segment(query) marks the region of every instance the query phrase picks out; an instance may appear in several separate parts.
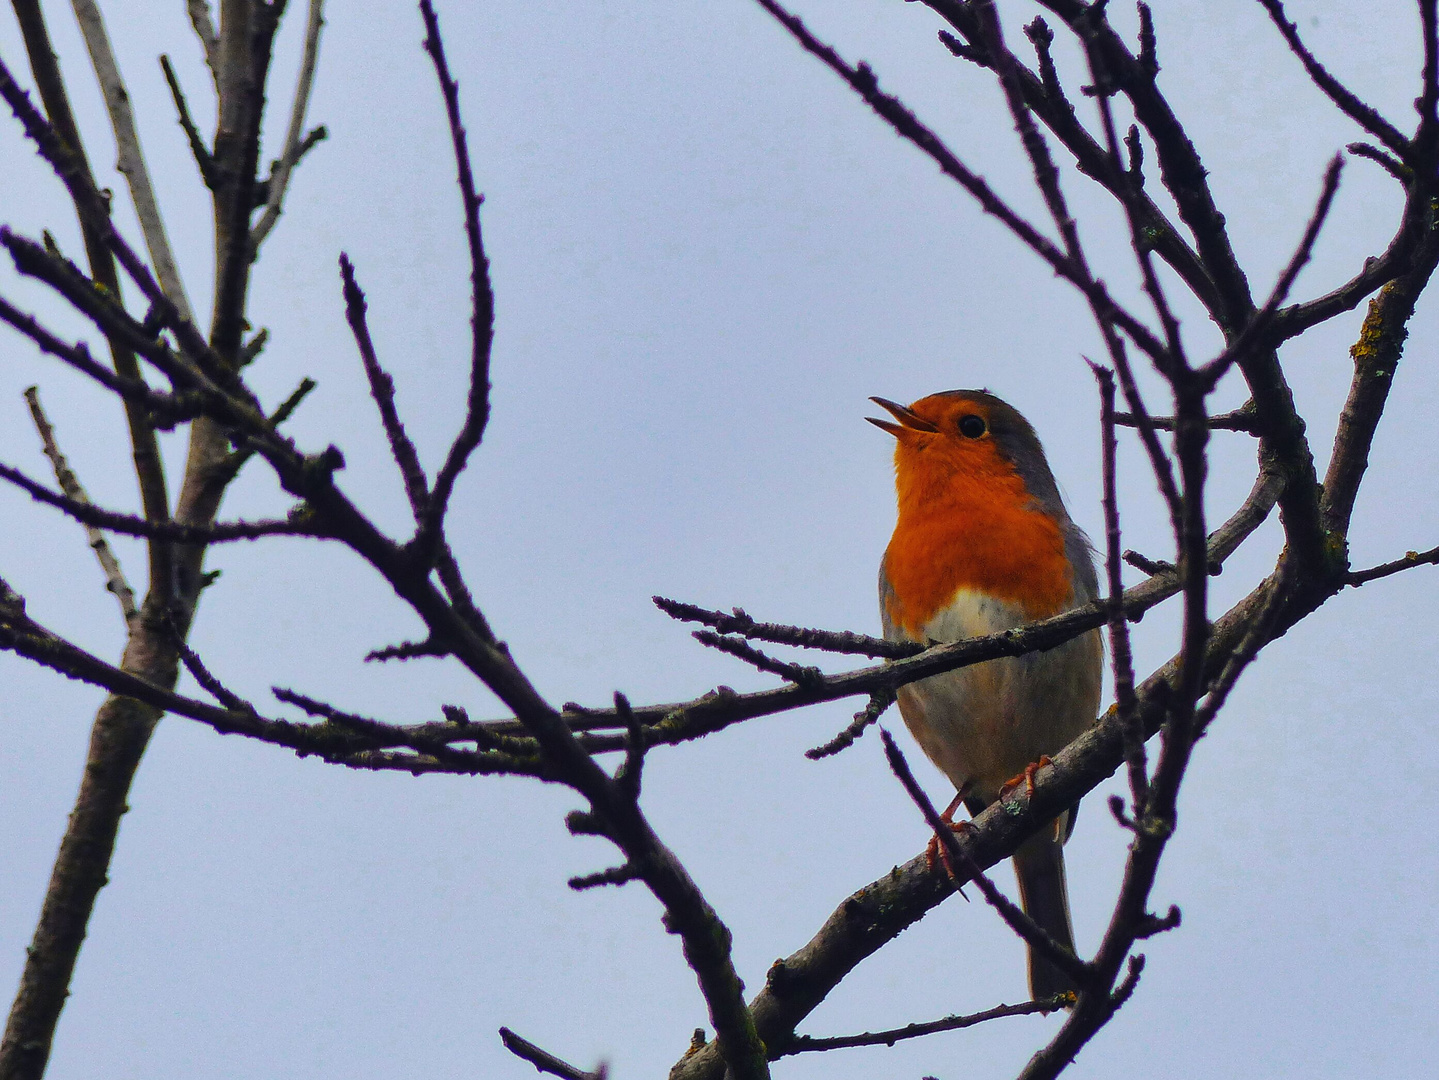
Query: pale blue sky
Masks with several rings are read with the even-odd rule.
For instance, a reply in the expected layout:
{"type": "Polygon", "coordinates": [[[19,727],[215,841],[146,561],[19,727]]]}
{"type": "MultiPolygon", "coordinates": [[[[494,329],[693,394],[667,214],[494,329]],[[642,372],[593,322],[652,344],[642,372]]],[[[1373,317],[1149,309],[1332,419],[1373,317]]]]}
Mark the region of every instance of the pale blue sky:
{"type": "MultiPolygon", "coordinates": [[[[1097,408],[1081,353],[1099,351],[1084,309],[1047,271],[748,1],[495,0],[440,5],[476,159],[497,300],[493,423],[458,492],[452,534],[484,610],[541,690],[557,701],[666,701],[767,680],[702,648],[648,603],[655,592],[775,619],[876,632],[874,572],[893,520],[888,438],[862,422],[871,393],[906,401],[943,388],[987,385],[1034,421],[1079,523],[1099,534],[1097,408]]],[[[503,1023],[586,1068],[605,1056],[619,1078],[663,1075],[706,1015],[656,903],[637,886],[572,895],[564,880],[614,861],[605,844],[568,837],[561,820],[576,798],[526,781],[357,774],[168,719],[145,760],[54,1047],[54,1078],[528,1076],[494,1034],[503,1023]]],[[[1418,1077],[1439,1033],[1425,990],[1436,963],[1433,624],[1439,577],[1422,570],[1342,596],[1267,652],[1199,750],[1155,900],[1183,907],[1184,928],[1153,942],[1140,991],[1070,1075],[1418,1077]]],[[[331,8],[311,115],[332,133],[303,166],[256,275],[251,319],[273,335],[252,381],[274,403],[307,374],[321,383],[292,426],[303,446],[344,448],[346,488],[397,529],[407,514],[343,319],[335,262],[342,248],[354,259],[410,431],[433,463],[462,412],[469,287],[443,115],[411,4],[367,2],[331,8]]],[[[644,807],[733,930],[740,973],[757,989],[770,962],[802,945],[840,899],[923,848],[925,831],[869,736],[836,760],[805,760],[860,704],[845,702],[740,726],[702,744],[653,754],[644,807]]],[[[490,716],[494,701],[448,664],[362,665],[365,651],[411,634],[415,621],[342,549],[285,541],[221,549],[193,640],[215,672],[256,701],[275,683],[398,722],[433,718],[444,701],[490,716]]],[[[1257,293],[1266,291],[1304,226],[1327,158],[1359,133],[1325,106],[1253,2],[1158,2],[1161,79],[1204,156],[1257,293]]],[[[8,1002],[76,785],[97,693],[0,655],[0,995],[8,1002]]],[[[894,0],[809,0],[796,6],[818,33],[875,70],[1019,206],[1040,209],[991,79],[943,50],[932,13],[894,0]]],[[[975,1010],[1024,997],[1023,948],[983,904],[952,901],[859,968],[801,1029],[827,1035],[975,1010]]],[[[193,301],[208,296],[208,211],[154,59],[170,52],[202,118],[213,109],[182,3],[111,4],[111,30],[193,301]]],[[[1421,304],[1352,537],[1360,566],[1436,543],[1434,306],[1421,304]]],[[[120,622],[77,528],[15,493],[0,493],[0,569],[41,620],[106,656],[119,655],[120,622]]],[[[115,405],[0,331],[0,459],[44,471],[20,391],[38,381],[65,448],[97,502],[135,504],[115,405]]],[[[1408,1],[1291,4],[1313,47],[1361,94],[1407,128],[1418,83],[1417,17],[1408,1]]],[[[1013,1074],[1059,1020],[1028,1017],[886,1048],[784,1060],[779,1077],[997,1077],[1013,1074]]],[[[1333,221],[1297,291],[1326,290],[1384,244],[1399,205],[1388,177],[1359,160],[1347,167],[1333,221]]],[[[63,193],[8,121],[0,125],[0,220],[79,250],[63,193]]],[[[1097,944],[1116,889],[1126,838],[1091,796],[1068,854],[1080,948],[1097,944]]],[[[1357,312],[1283,354],[1322,462],[1346,386],[1357,312]]],[[[114,154],[70,13],[54,4],[50,21],[98,167],[114,154]]],[[[1121,447],[1126,542],[1163,556],[1166,529],[1136,444],[1121,447]]],[[[1128,296],[1134,280],[1105,198],[1075,179],[1068,185],[1104,274],[1128,296]]],[[[1219,516],[1248,491],[1254,449],[1245,435],[1217,436],[1211,492],[1219,516]]],[[[1278,549],[1272,525],[1215,582],[1219,603],[1245,593],[1278,549]]],[[[272,93],[272,142],[281,133],[303,16],[294,0],[272,93]]],[[[227,503],[232,514],[283,510],[268,476],[255,466],[227,503]]],[[[1173,617],[1155,613],[1136,630],[1141,664],[1170,654],[1173,617]]],[[[55,311],[38,289],[0,266],[0,289],[33,310],[55,311]]],[[[23,69],[17,31],[0,16],[0,56],[23,69]]],[[[1029,5],[1002,4],[1016,45],[1029,5]]],[[[1214,339],[1191,319],[1191,344],[1202,353],[1214,339]]],[[[945,781],[924,763],[921,777],[941,800],[945,781]]],[[[119,543],[138,585],[144,562],[119,543]]]]}

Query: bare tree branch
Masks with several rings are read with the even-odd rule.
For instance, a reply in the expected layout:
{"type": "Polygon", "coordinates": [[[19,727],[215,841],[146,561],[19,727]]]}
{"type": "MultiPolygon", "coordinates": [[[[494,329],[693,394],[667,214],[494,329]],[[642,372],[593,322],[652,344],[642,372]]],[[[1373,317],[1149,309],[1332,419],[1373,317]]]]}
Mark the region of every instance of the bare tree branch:
{"type": "Polygon", "coordinates": [[[778,1050],[778,1057],[800,1053],[878,1045],[893,1046],[900,1041],[948,1031],[964,1029],[990,1020],[1015,1016],[1050,1013],[1072,1002],[1072,995],[1060,995],[1056,997],[1010,1005],[1004,1004],[969,1015],[952,1015],[933,1021],[912,1023],[902,1027],[847,1036],[816,1037],[810,1036],[798,1036],[778,1050]]]}
{"type": "MultiPolygon", "coordinates": [[[[51,461],[55,475],[67,501],[77,505],[89,505],[88,496],[66,460],[56,441],[53,428],[41,405],[38,388],[33,386],[25,390],[25,397],[46,455],[51,461]]],[[[122,617],[127,626],[138,616],[134,593],[102,530],[93,524],[86,524],[85,529],[87,538],[105,577],[107,590],[115,596],[120,606],[122,617]]]]}
{"type": "Polygon", "coordinates": [[[651,600],[666,614],[677,620],[702,623],[722,634],[730,634],[769,642],[844,654],[857,654],[871,657],[900,658],[922,652],[925,646],[912,642],[895,642],[851,632],[834,632],[756,621],[741,609],[737,608],[728,613],[706,609],[695,605],[654,595],[651,600]]]}
{"type": "MultiPolygon", "coordinates": [[[[1022,785],[1003,801],[984,810],[955,841],[963,848],[963,858],[953,861],[959,880],[952,884],[943,870],[931,869],[923,853],[867,885],[840,904],[810,942],[772,967],[765,986],[750,1005],[766,1046],[784,1046],[796,1027],[853,968],[953,893],[955,884],[966,883],[971,865],[985,871],[1009,855],[1036,830],[1050,822],[1124,763],[1124,734],[1113,707],[1091,729],[1054,757],[1051,766],[1037,773],[1032,794],[1022,785]]],[[[1217,671],[1270,596],[1268,580],[1216,621],[1205,650],[1210,663],[1217,671]]],[[[1137,708],[1148,734],[1158,729],[1173,680],[1179,675],[1179,657],[1175,657],[1136,687],[1137,708]]],[[[719,1080],[724,1069],[715,1052],[707,1048],[687,1056],[672,1069],[669,1080],[719,1080]]],[[[1288,593],[1267,634],[1271,641],[1305,613],[1310,604],[1288,593]]],[[[1136,932],[1149,928],[1149,921],[1130,924],[1136,932]]]]}
{"type": "Polygon", "coordinates": [[[587,1072],[570,1065],[503,1026],[499,1031],[505,1047],[518,1057],[534,1066],[539,1073],[552,1075],[565,1080],[606,1080],[608,1073],[607,1065],[602,1064],[592,1072],[587,1072]]]}
{"type": "Polygon", "coordinates": [[[112,51],[102,15],[96,0],[72,0],[72,5],[105,100],[118,150],[117,168],[126,179],[151,259],[163,290],[185,320],[191,320],[190,308],[166,233],[136,130],[130,98],[112,51]]]}
{"type": "Polygon", "coordinates": [[[94,360],[84,342],[71,345],[54,335],[35,319],[0,297],[0,318],[31,339],[44,352],[56,357],[129,402],[134,402],[144,407],[157,428],[167,428],[196,414],[198,402],[186,402],[177,396],[161,394],[153,390],[141,379],[132,379],[116,374],[94,360]]]}
{"type": "MultiPolygon", "coordinates": [[[[521,757],[502,752],[457,750],[431,737],[334,710],[303,696],[287,692],[287,700],[306,704],[329,723],[316,725],[263,717],[235,695],[225,692],[239,707],[218,707],[180,694],[107,663],[48,630],[25,615],[23,601],[5,586],[11,602],[0,607],[0,647],[64,674],[111,691],[117,698],[197,720],[222,734],[236,734],[289,748],[302,755],[315,755],[327,761],[351,767],[389,769],[418,773],[439,771],[472,774],[508,773],[553,780],[558,778],[535,756],[521,757]],[[423,756],[384,755],[376,744],[409,747],[423,756]]],[[[219,683],[210,675],[205,689],[214,692],[219,683]]]]}
{"type": "MultiPolygon", "coordinates": [[[[1078,120],[1074,108],[1064,93],[1048,49],[1054,33],[1042,17],[1037,17],[1025,29],[1038,54],[1041,68],[1038,75],[1016,62],[1013,67],[1022,88],[1024,100],[1073,156],[1078,170],[1117,197],[1135,181],[1078,120]]],[[[1143,235],[1207,308],[1219,306],[1215,285],[1197,254],[1149,196],[1140,190],[1134,202],[1142,218],[1143,235]]],[[[922,0],[967,39],[965,49],[979,64],[987,62],[974,5],[958,0],[922,0]]],[[[941,39],[952,52],[959,41],[941,30],[941,39]]]]}
{"type": "Polygon", "coordinates": [[[464,421],[435,480],[425,518],[415,536],[415,547],[423,559],[440,543],[444,517],[452,490],[471,453],[480,445],[489,416],[489,368],[494,329],[494,299],[481,230],[479,212],[483,199],[475,187],[466,134],[460,113],[457,82],[451,77],[434,9],[429,0],[419,0],[426,31],[424,46],[431,58],[444,100],[459,184],[464,205],[465,231],[470,256],[472,297],[471,331],[472,341],[469,386],[464,421]]]}
{"type": "Polygon", "coordinates": [[[186,136],[198,170],[207,188],[213,191],[218,183],[213,158],[190,114],[186,99],[168,56],[162,54],[159,60],[176,108],[179,123],[186,136]]]}
{"type": "Polygon", "coordinates": [[[817,686],[823,681],[823,673],[817,668],[779,661],[773,658],[739,638],[726,637],[709,631],[693,631],[694,638],[705,645],[727,653],[752,665],[758,670],[777,675],[798,686],[817,686]]]}
{"type": "MultiPolygon", "coordinates": [[[[1042,5],[1060,17],[1102,63],[1107,76],[1132,104],[1138,122],[1149,135],[1158,158],[1162,181],[1179,208],[1180,216],[1194,236],[1198,252],[1216,285],[1218,302],[1209,312],[1230,340],[1254,317],[1255,307],[1246,276],[1234,252],[1224,218],[1206,178],[1209,172],[1155,79],[1108,23],[1102,6],[1094,8],[1077,0],[1041,0],[1042,5]]],[[[1278,456],[1293,475],[1280,501],[1280,517],[1294,555],[1320,575],[1335,572],[1319,513],[1317,477],[1312,452],[1305,437],[1305,426],[1294,406],[1292,394],[1273,350],[1252,351],[1239,362],[1262,426],[1261,452],[1278,456]]]]}
{"type": "MultiPolygon", "coordinates": [[[[1250,403],[1233,411],[1208,417],[1207,423],[1210,430],[1223,430],[1257,434],[1255,413],[1250,403]]],[[[1148,417],[1149,424],[1156,430],[1173,431],[1176,422],[1172,416],[1148,417]]],[[[1133,413],[1117,412],[1114,419],[1117,425],[1128,427],[1138,427],[1138,421],[1133,413]]]]}
{"type": "Polygon", "coordinates": [[[207,64],[218,87],[220,62],[220,44],[213,20],[209,3],[205,0],[186,0],[189,17],[193,28],[201,44],[207,64]]]}
{"type": "MultiPolygon", "coordinates": [[[[293,168],[313,143],[306,145],[305,132],[306,116],[317,64],[320,34],[323,26],[323,0],[310,0],[306,25],[302,60],[283,150],[275,165],[268,187],[265,212],[251,231],[250,245],[257,252],[279,219],[293,168]]],[[[321,133],[317,138],[324,138],[323,129],[318,129],[321,133]]]]}
{"type": "Polygon", "coordinates": [[[806,751],[806,757],[811,760],[820,760],[838,753],[846,749],[856,741],[868,727],[872,726],[889,706],[895,703],[895,695],[892,690],[882,689],[871,693],[870,699],[864,708],[855,714],[850,724],[833,738],[825,743],[806,751]]]}
{"type": "Polygon", "coordinates": [[[1417,566],[1439,564],[1439,546],[1427,551],[1421,552],[1409,551],[1401,558],[1363,570],[1350,572],[1347,583],[1356,586],[1392,575],[1417,566]]]}
{"type": "Polygon", "coordinates": [[[1101,415],[1103,506],[1106,539],[1105,556],[1106,580],[1110,610],[1108,628],[1117,711],[1125,732],[1125,754],[1132,800],[1136,808],[1147,801],[1148,783],[1144,736],[1134,695],[1135,677],[1128,623],[1124,615],[1121,558],[1122,545],[1117,496],[1117,440],[1115,430],[1115,380],[1112,372],[1097,365],[1091,365],[1101,390],[1101,415]]]}
{"type": "Polygon", "coordinates": [[[1323,487],[1323,511],[1325,527],[1332,533],[1346,538],[1358,490],[1368,467],[1369,450],[1388,399],[1415,306],[1439,262],[1439,237],[1431,230],[1416,255],[1411,271],[1387,284],[1370,304],[1358,340],[1350,350],[1355,367],[1350,390],[1340,415],[1338,429],[1323,487]]]}
{"type": "Polygon", "coordinates": [[[13,467],[0,463],[0,478],[23,490],[37,501],[61,510],[69,516],[92,529],[102,529],[138,537],[190,544],[218,543],[257,539],[269,536],[322,536],[302,508],[289,519],[224,522],[202,525],[192,525],[170,521],[159,522],[94,506],[82,494],[78,497],[52,491],[13,467]]]}
{"type": "MultiPolygon", "coordinates": [[[[152,290],[151,300],[160,307],[167,326],[172,315],[183,350],[177,353],[149,326],[134,319],[122,306],[95,286],[73,263],[0,226],[0,245],[7,249],[20,273],[45,282],[107,335],[154,366],[176,386],[198,391],[202,402],[225,410],[254,409],[258,402],[248,389],[234,379],[219,354],[209,347],[192,323],[181,321],[156,283],[146,275],[144,287],[152,290]]],[[[124,242],[112,236],[118,249],[124,242]]]]}
{"type": "Polygon", "coordinates": [[[1304,66],[1314,84],[1344,113],[1401,158],[1407,157],[1411,147],[1410,140],[1391,124],[1376,110],[1362,101],[1329,72],[1307,48],[1299,37],[1297,27],[1288,18],[1281,0],[1259,0],[1282,35],[1287,45],[1304,66]]]}
{"type": "Polygon", "coordinates": [[[172,639],[186,669],[200,686],[228,710],[258,716],[258,711],[253,704],[227,688],[208,668],[199,656],[183,639],[176,628],[172,627],[172,639]]]}
{"type": "Polygon", "coordinates": [[[364,294],[357,284],[353,267],[346,254],[341,252],[340,263],[347,320],[359,350],[372,397],[376,403],[394,460],[399,469],[417,525],[423,516],[429,500],[428,482],[413,443],[407,434],[397,412],[393,378],[380,366],[366,321],[367,305],[364,294]]]}

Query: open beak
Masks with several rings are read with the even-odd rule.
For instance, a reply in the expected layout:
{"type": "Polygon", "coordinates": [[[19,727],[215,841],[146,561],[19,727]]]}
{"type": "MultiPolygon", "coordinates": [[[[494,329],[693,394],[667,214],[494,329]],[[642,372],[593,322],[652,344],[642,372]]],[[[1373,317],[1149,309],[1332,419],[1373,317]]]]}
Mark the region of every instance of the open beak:
{"type": "Polygon", "coordinates": [[[869,422],[897,437],[906,429],[931,433],[939,431],[937,426],[906,407],[884,398],[875,396],[869,399],[887,411],[899,421],[898,425],[877,418],[865,417],[869,422]]]}

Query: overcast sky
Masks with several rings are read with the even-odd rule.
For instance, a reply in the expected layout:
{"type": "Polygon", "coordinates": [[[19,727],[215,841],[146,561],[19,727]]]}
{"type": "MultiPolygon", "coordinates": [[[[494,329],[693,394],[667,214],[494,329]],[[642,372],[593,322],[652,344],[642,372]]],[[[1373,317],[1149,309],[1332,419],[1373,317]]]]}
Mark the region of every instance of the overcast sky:
{"type": "MultiPolygon", "coordinates": [[[[456,495],[451,536],[488,618],[551,701],[668,701],[770,681],[701,647],[649,604],[653,592],[784,621],[877,633],[874,571],[894,521],[889,438],[863,422],[871,393],[906,401],[946,388],[985,386],[1023,410],[1042,436],[1076,520],[1100,535],[1097,405],[1082,355],[1100,347],[1077,299],[748,0],[660,3],[637,0],[448,0],[439,7],[475,153],[497,301],[492,424],[456,495]]],[[[617,1078],[662,1076],[707,1018],[692,976],[641,887],[571,894],[565,879],[612,864],[612,850],[563,830],[575,796],[525,780],[356,774],[173,718],[163,721],[142,767],[55,1043],[54,1078],[526,1077],[495,1034],[504,1024],[585,1068],[608,1058],[617,1078]]],[[[1420,1077],[1439,1034],[1428,986],[1437,963],[1434,624],[1439,577],[1423,569],[1340,596],[1265,653],[1197,753],[1154,902],[1183,908],[1183,929],[1153,941],[1140,991],[1074,1066],[1080,1076],[1420,1077]]],[[[332,4],[311,114],[331,135],[303,165],[255,276],[251,320],[272,334],[252,383],[273,404],[307,374],[321,384],[292,425],[304,448],[343,447],[345,487],[384,524],[402,530],[407,514],[344,322],[335,259],[347,250],[369,295],[371,325],[411,431],[433,468],[463,411],[469,272],[442,113],[411,4],[332,4]]],[[[860,705],[851,700],[752,722],[649,760],[644,807],[731,928],[741,975],[757,990],[771,961],[800,947],[844,896],[922,850],[927,834],[869,735],[835,760],[805,760],[860,705]]],[[[417,622],[356,559],[335,546],[278,541],[221,549],[192,640],[223,680],[258,702],[277,684],[397,722],[434,719],[442,702],[497,716],[495,700],[453,664],[362,665],[367,650],[413,635],[417,622]]],[[[1312,89],[1255,2],[1156,2],[1162,85],[1190,128],[1257,294],[1266,292],[1305,225],[1327,158],[1359,134],[1312,89]]],[[[98,693],[0,654],[0,998],[15,984],[78,779],[98,693]]],[[[805,0],[797,9],[849,58],[862,58],[1021,209],[1040,207],[991,78],[944,51],[932,12],[894,0],[805,0]]],[[[1025,997],[1023,947],[984,904],[952,900],[854,972],[800,1029],[830,1035],[976,1010],[1025,997]]],[[[207,123],[214,107],[181,2],[106,7],[191,299],[204,311],[210,288],[209,214],[154,57],[168,51],[207,123]]],[[[1418,311],[1351,537],[1356,566],[1436,543],[1434,304],[1418,311]]],[[[38,382],[65,449],[96,502],[137,504],[117,406],[0,330],[0,460],[45,472],[20,391],[38,382]]],[[[122,626],[78,528],[16,493],[0,492],[0,569],[40,620],[104,656],[119,657],[122,626]]],[[[1407,0],[1290,5],[1324,62],[1402,128],[1411,127],[1419,61],[1417,16],[1407,0]]],[[[1032,1016],[886,1048],[786,1059],[774,1071],[785,1077],[999,1077],[1014,1073],[1061,1021],[1032,1016]]],[[[1394,183],[1368,162],[1353,161],[1300,295],[1325,291],[1382,248],[1400,207],[1394,183]]],[[[8,119],[0,125],[0,221],[80,250],[64,193],[8,119]]],[[[1097,945],[1119,882],[1125,838],[1092,795],[1068,851],[1080,949],[1097,945]]],[[[1357,311],[1282,354],[1322,463],[1346,387],[1357,311]]],[[[96,164],[119,193],[108,132],[69,10],[51,3],[51,25],[96,164]]],[[[1121,467],[1127,545],[1164,557],[1167,529],[1136,442],[1124,440],[1121,467]]],[[[1135,280],[1105,197],[1076,177],[1068,186],[1103,274],[1127,297],[1135,280]]],[[[1252,441],[1216,435],[1210,505],[1217,521],[1244,496],[1254,472],[1252,441]]],[[[1217,605],[1242,595],[1272,563],[1280,541],[1272,522],[1215,582],[1217,605]]],[[[283,130],[304,13],[293,0],[272,83],[269,159],[283,130]]],[[[277,514],[287,505],[258,464],[234,489],[226,513],[277,514]]],[[[1152,614],[1135,632],[1145,672],[1173,651],[1173,614],[1152,614]]],[[[6,265],[0,289],[32,311],[57,309],[6,265]]],[[[24,71],[17,30],[0,16],[0,56],[24,71]]],[[[1002,4],[1014,44],[1033,5],[1002,4]]],[[[138,587],[145,567],[135,544],[116,543],[138,587]]],[[[1187,341],[1202,356],[1216,338],[1191,317],[1187,341]]],[[[950,792],[913,750],[936,802],[950,792]]]]}

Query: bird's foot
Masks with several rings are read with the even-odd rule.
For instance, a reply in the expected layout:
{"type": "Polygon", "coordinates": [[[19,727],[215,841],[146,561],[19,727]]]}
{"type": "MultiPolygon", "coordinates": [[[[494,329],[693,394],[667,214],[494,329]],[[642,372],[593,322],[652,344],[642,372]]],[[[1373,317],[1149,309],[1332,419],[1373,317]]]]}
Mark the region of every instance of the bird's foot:
{"type": "MultiPolygon", "coordinates": [[[[958,882],[960,877],[951,859],[947,848],[938,833],[931,836],[925,852],[928,869],[932,871],[937,863],[941,865],[951,880],[958,882]]],[[[948,821],[947,826],[957,837],[974,830],[970,820],[948,821]]]]}
{"type": "Polygon", "coordinates": [[[1041,755],[1037,761],[1030,764],[1021,772],[1001,786],[998,796],[1001,800],[1021,785],[1025,785],[1026,795],[1032,798],[1035,792],[1035,777],[1039,770],[1052,764],[1051,758],[1047,755],[1041,755]]]}
{"type": "MultiPolygon", "coordinates": [[[[933,871],[937,862],[942,864],[947,874],[952,878],[956,878],[956,873],[940,835],[936,833],[930,837],[925,854],[928,869],[933,871]]],[[[959,835],[972,828],[969,820],[953,821],[953,815],[962,803],[968,786],[959,792],[940,816],[940,821],[955,834],[959,835]]]]}

